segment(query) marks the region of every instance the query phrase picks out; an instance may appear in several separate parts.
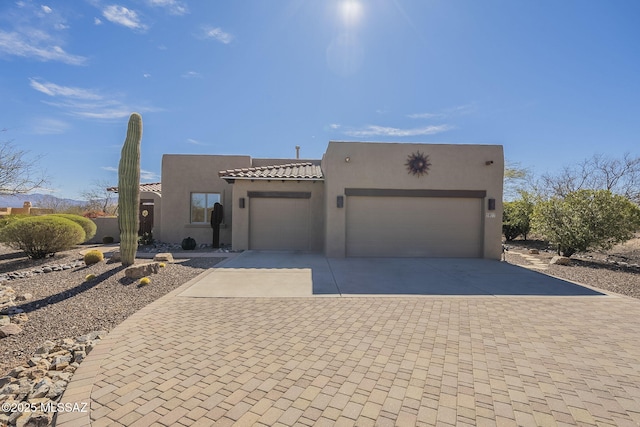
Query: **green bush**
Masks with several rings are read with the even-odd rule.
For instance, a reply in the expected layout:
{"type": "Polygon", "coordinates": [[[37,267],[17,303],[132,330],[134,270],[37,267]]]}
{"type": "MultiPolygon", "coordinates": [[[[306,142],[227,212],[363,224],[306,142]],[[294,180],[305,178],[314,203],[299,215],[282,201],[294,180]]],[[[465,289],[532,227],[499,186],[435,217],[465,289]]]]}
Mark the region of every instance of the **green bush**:
{"type": "Polygon", "coordinates": [[[503,203],[503,221],[502,230],[506,240],[511,241],[521,235],[526,240],[531,228],[531,219],[534,208],[533,196],[526,192],[519,191],[520,198],[516,200],[503,203]]]}
{"type": "Polygon", "coordinates": [[[21,214],[17,214],[19,215],[4,215],[0,216],[0,229],[18,220],[29,217],[29,215],[21,214]]]}
{"type": "Polygon", "coordinates": [[[84,261],[87,266],[90,265],[98,263],[104,260],[104,256],[102,252],[98,250],[89,250],[84,256],[84,261]]]}
{"type": "Polygon", "coordinates": [[[114,243],[114,238],[111,236],[104,236],[102,239],[103,244],[110,244],[114,243]]]}
{"type": "Polygon", "coordinates": [[[0,231],[0,241],[15,249],[23,250],[28,257],[36,259],[44,258],[57,252],[67,250],[73,247],[84,238],[85,233],[81,226],[75,222],[65,218],[51,215],[44,216],[36,216],[24,218],[9,224],[0,231]]]}
{"type": "Polygon", "coordinates": [[[608,250],[616,244],[632,239],[635,232],[640,230],[640,208],[623,196],[613,194],[606,190],[580,190],[567,194],[565,198],[555,197],[536,204],[533,215],[533,229],[558,248],[558,252],[568,257],[575,253],[596,249],[608,250]]]}
{"type": "Polygon", "coordinates": [[[73,214],[50,214],[53,216],[62,217],[77,223],[82,227],[85,233],[85,237],[77,243],[83,243],[90,240],[95,236],[97,229],[96,224],[91,220],[82,216],[73,214]]]}

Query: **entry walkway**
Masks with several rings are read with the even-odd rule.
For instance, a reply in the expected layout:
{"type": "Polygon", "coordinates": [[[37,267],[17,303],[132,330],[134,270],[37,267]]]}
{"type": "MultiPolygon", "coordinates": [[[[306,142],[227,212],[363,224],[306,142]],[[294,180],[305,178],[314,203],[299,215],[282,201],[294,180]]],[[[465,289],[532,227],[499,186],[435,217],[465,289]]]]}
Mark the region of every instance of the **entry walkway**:
{"type": "Polygon", "coordinates": [[[78,369],[63,397],[63,402],[89,403],[90,412],[59,414],[57,426],[290,425],[488,425],[552,426],[557,425],[640,425],[640,334],[636,326],[640,311],[639,300],[609,295],[597,296],[394,296],[323,298],[212,298],[180,296],[196,283],[197,278],[134,314],[103,339],[78,369]]]}

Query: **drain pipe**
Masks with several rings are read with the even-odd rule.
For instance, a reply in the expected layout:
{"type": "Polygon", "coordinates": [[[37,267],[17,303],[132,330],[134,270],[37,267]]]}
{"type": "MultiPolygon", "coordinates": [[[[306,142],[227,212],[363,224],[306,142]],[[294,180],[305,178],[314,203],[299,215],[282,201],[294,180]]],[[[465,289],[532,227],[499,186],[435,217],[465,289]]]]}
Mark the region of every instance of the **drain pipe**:
{"type": "Polygon", "coordinates": [[[296,159],[297,159],[301,158],[299,156],[300,146],[295,146],[296,152],[296,159]]]}

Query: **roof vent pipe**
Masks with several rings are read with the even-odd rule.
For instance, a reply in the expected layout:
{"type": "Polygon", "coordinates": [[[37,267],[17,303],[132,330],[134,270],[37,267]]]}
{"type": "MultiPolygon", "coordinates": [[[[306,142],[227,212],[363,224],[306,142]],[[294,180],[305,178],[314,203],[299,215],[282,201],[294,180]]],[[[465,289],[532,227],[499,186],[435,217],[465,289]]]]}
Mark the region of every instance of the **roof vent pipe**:
{"type": "Polygon", "coordinates": [[[296,152],[296,159],[297,159],[301,158],[299,156],[300,146],[295,146],[296,152]]]}

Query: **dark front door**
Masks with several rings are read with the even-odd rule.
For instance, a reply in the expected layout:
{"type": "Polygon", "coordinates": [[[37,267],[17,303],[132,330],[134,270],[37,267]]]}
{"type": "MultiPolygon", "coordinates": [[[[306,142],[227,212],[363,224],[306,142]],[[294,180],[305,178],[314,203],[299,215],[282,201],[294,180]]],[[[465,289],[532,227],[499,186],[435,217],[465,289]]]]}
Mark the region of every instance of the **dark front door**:
{"type": "Polygon", "coordinates": [[[142,199],[140,202],[139,217],[139,221],[140,225],[138,233],[140,237],[146,233],[151,233],[153,229],[154,221],[154,204],[152,199],[142,199]]]}

